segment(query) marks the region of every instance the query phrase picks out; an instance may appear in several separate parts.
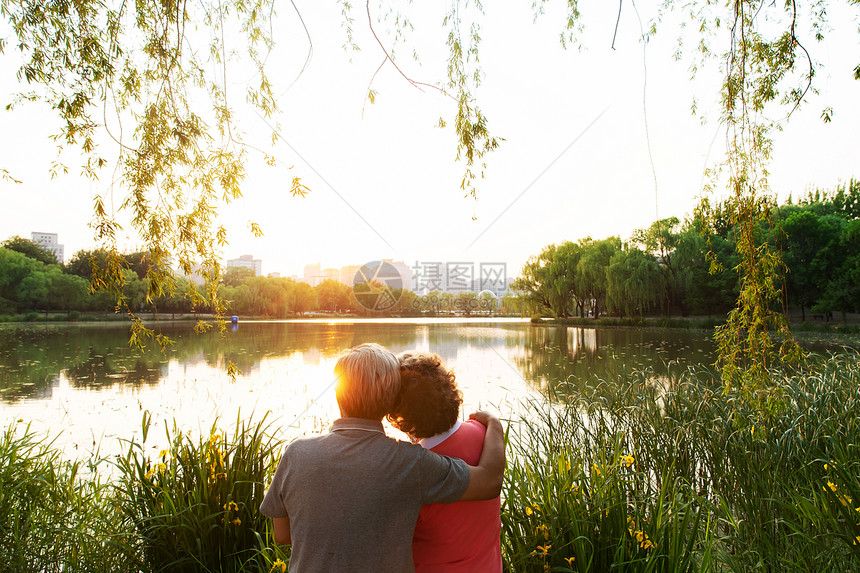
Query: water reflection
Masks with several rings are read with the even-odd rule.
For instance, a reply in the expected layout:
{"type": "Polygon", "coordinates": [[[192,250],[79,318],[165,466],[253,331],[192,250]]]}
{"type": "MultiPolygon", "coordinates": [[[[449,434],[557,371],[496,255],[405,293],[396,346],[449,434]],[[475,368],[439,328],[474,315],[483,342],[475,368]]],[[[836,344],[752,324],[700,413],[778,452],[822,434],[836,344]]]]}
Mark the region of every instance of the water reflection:
{"type": "MultiPolygon", "coordinates": [[[[244,323],[221,333],[194,334],[189,324],[169,324],[161,328],[175,343],[163,350],[152,346],[143,351],[129,347],[126,329],[115,326],[76,326],[14,327],[0,329],[0,402],[50,397],[62,373],[74,388],[109,389],[119,385],[130,388],[155,385],[167,377],[170,366],[204,365],[214,370],[223,370],[231,360],[247,378],[259,372],[263,361],[299,359],[304,366],[316,367],[338,355],[343,349],[367,342],[377,342],[396,352],[412,349],[436,352],[448,363],[457,363],[465,352],[491,349],[504,361],[509,362],[527,384],[538,389],[576,379],[613,376],[621,369],[649,368],[657,375],[665,375],[672,366],[712,362],[713,345],[707,332],[620,329],[600,329],[559,326],[536,326],[520,323],[453,323],[417,324],[405,322],[316,323],[300,322],[244,323]]],[[[291,369],[285,368],[283,375],[289,377],[291,369]]]]}
{"type": "Polygon", "coordinates": [[[709,332],[654,329],[602,329],[560,326],[544,326],[519,330],[516,336],[508,340],[513,361],[526,379],[541,390],[558,390],[559,385],[585,380],[598,380],[610,381],[622,373],[637,370],[648,371],[652,377],[664,377],[693,365],[708,365],[713,362],[714,345],[709,332]]]}
{"type": "Polygon", "coordinates": [[[378,342],[394,352],[415,349],[436,352],[456,374],[464,396],[464,411],[487,407],[506,413],[507,405],[571,381],[599,377],[612,381],[619,370],[647,366],[655,376],[666,376],[674,364],[711,361],[712,344],[706,332],[606,330],[557,326],[537,326],[518,321],[424,321],[383,320],[355,322],[244,322],[221,333],[194,334],[190,323],[163,324],[161,329],[176,342],[164,350],[152,346],[143,351],[128,346],[128,330],[116,325],[0,326],[0,426],[22,419],[52,433],[62,429],[66,451],[91,451],[114,438],[130,439],[139,432],[142,411],[151,412],[154,421],[194,431],[209,427],[217,417],[229,422],[266,415],[283,437],[314,433],[326,428],[337,415],[332,370],[341,350],[366,342],[378,342]],[[230,360],[242,371],[234,383],[225,373],[230,360]]]}

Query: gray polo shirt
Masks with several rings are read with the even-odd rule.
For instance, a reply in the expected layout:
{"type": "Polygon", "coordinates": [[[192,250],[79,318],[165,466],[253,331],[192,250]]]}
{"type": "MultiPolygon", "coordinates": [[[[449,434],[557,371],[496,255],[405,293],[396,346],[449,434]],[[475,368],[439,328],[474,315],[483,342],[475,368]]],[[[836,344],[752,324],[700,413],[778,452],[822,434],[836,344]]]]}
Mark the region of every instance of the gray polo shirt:
{"type": "Polygon", "coordinates": [[[270,517],[289,517],[292,543],[289,571],[304,573],[327,572],[374,573],[414,572],[411,545],[415,524],[422,504],[457,502],[469,485],[469,467],[461,460],[438,455],[417,445],[398,441],[385,436],[381,421],[355,418],[342,418],[335,421],[329,434],[296,440],[287,446],[259,511],[270,517]]]}

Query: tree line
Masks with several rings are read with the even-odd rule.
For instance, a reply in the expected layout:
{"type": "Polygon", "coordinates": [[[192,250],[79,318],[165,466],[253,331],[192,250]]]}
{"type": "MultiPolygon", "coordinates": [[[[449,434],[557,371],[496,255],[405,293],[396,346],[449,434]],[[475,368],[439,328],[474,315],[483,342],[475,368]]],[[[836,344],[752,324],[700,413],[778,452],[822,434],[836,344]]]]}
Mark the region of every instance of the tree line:
{"type": "MultiPolygon", "coordinates": [[[[388,304],[375,305],[368,302],[366,285],[359,285],[357,289],[334,280],[326,280],[315,286],[288,278],[255,276],[251,268],[229,267],[221,275],[216,292],[231,314],[275,318],[288,318],[316,312],[377,316],[473,315],[499,313],[519,313],[521,302],[511,296],[499,300],[486,293],[461,292],[455,293],[435,291],[423,296],[405,289],[391,290],[388,304]]],[[[84,250],[77,252],[66,265],[59,264],[53,254],[37,243],[17,236],[7,239],[0,247],[0,315],[33,312],[66,312],[71,316],[79,316],[81,312],[108,313],[117,311],[116,293],[96,286],[100,281],[93,281],[106,266],[113,254],[103,250],[84,250]]],[[[208,297],[210,290],[183,277],[173,277],[172,288],[153,291],[149,274],[156,263],[146,250],[121,254],[122,294],[125,306],[137,313],[214,313],[208,297]]]]}
{"type": "MultiPolygon", "coordinates": [[[[730,205],[723,202],[704,214],[700,212],[682,222],[675,217],[658,220],[649,227],[635,231],[627,242],[616,236],[600,240],[589,238],[549,245],[528,260],[513,287],[533,312],[558,317],[585,316],[705,315],[724,314],[735,306],[740,289],[737,247],[737,227],[731,223],[730,205]]],[[[844,320],[846,313],[860,311],[860,181],[853,180],[832,190],[809,192],[795,202],[792,198],[774,208],[770,218],[760,220],[758,231],[762,243],[782,253],[783,271],[773,279],[782,293],[782,310],[799,311],[803,321],[809,312],[824,316],[839,312],[844,320]]]]}
{"type": "MultiPolygon", "coordinates": [[[[736,235],[727,204],[719,204],[706,217],[701,212],[681,222],[676,216],[659,220],[623,241],[618,236],[549,245],[527,261],[513,287],[515,294],[496,299],[470,292],[433,292],[423,296],[407,290],[392,291],[392,304],[376,308],[351,287],[331,279],[314,286],[288,278],[258,277],[248,268],[226,268],[216,290],[232,314],[284,318],[319,312],[391,316],[510,314],[543,314],[558,317],[586,316],[723,315],[735,306],[740,289],[736,235]]],[[[773,208],[770,219],[762,219],[758,229],[764,243],[781,252],[785,268],[777,280],[782,293],[782,310],[798,311],[803,321],[809,315],[860,312],[860,181],[853,180],[830,191],[817,190],[773,208]]],[[[116,309],[115,293],[91,288],[92,274],[105,266],[107,250],[78,251],[66,265],[60,265],[51,252],[27,239],[12,236],[0,246],[0,315],[31,311],[110,312],[116,309]]],[[[153,294],[148,275],[154,262],[145,250],[122,255],[122,294],[133,311],[171,313],[212,312],[206,288],[176,276],[173,287],[153,294]]]]}

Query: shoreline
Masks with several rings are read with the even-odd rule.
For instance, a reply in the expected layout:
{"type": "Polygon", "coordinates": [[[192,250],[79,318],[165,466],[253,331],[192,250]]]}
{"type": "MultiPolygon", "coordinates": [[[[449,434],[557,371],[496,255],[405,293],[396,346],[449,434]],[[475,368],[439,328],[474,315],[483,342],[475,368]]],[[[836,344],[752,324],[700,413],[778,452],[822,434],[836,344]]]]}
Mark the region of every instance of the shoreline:
{"type": "MultiPolygon", "coordinates": [[[[469,322],[529,322],[536,326],[576,326],[590,328],[656,328],[713,330],[725,323],[725,318],[712,316],[670,317],[661,316],[620,318],[616,317],[585,318],[573,317],[562,318],[540,317],[524,317],[516,315],[477,315],[364,316],[336,313],[307,313],[302,316],[275,318],[267,316],[239,316],[239,323],[308,323],[397,322],[420,323],[469,322]]],[[[76,324],[80,325],[130,322],[128,315],[119,315],[111,313],[52,313],[35,315],[34,313],[11,315],[0,315],[0,324],[76,324]]],[[[839,335],[860,335],[860,315],[851,315],[844,320],[821,320],[816,314],[814,319],[804,321],[790,314],[789,321],[793,333],[811,333],[839,335]]],[[[212,314],[147,313],[136,316],[146,324],[166,322],[214,322],[218,319],[212,314]]],[[[229,324],[231,316],[226,316],[222,319],[229,324]]]]}

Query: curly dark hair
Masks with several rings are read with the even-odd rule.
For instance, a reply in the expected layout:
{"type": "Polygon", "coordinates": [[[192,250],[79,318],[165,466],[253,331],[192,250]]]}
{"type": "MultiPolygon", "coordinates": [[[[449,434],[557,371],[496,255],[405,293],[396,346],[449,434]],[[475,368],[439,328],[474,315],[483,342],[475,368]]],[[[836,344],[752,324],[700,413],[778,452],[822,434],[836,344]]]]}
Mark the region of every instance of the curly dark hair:
{"type": "Polygon", "coordinates": [[[446,431],[452,427],[458,418],[463,396],[456,384],[455,375],[444,367],[439,356],[433,353],[405,352],[398,355],[400,363],[401,388],[394,407],[387,417],[393,426],[416,438],[427,438],[446,431]]]}

